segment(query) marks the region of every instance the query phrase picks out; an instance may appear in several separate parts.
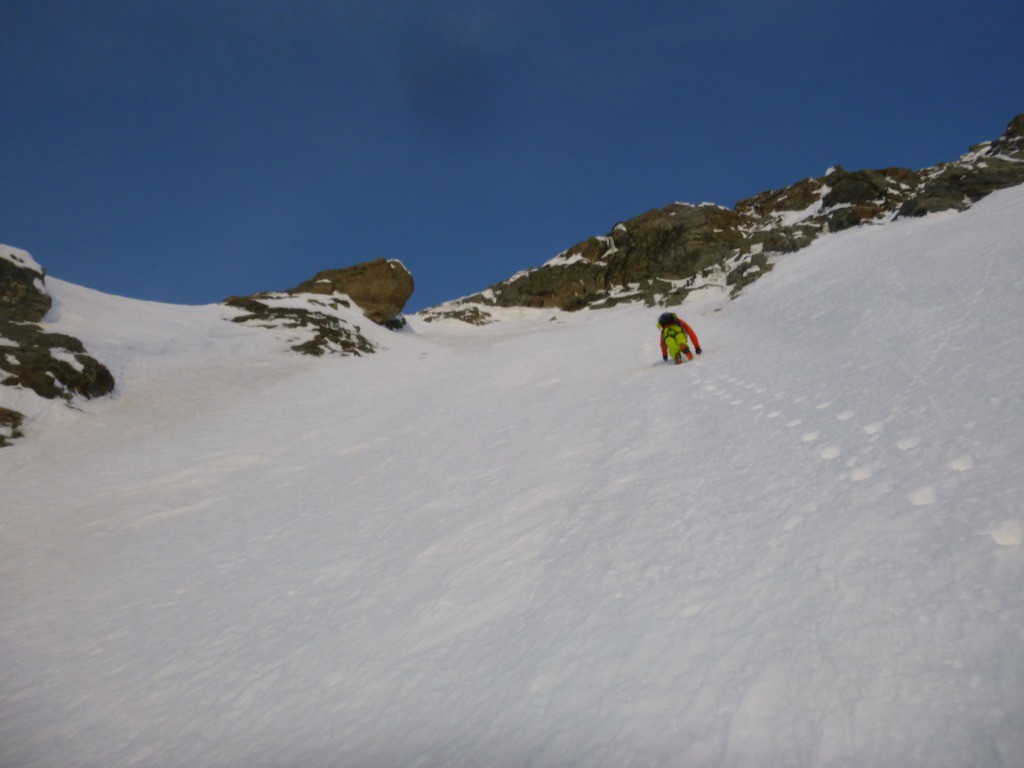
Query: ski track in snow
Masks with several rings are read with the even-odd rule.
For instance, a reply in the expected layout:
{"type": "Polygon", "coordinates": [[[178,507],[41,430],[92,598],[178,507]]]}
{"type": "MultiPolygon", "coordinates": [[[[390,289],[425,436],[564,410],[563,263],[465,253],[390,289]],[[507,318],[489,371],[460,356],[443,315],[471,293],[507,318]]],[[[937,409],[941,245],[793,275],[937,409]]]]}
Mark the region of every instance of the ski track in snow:
{"type": "Polygon", "coordinates": [[[412,331],[378,337],[388,350],[362,359],[301,360],[265,334],[223,321],[223,308],[181,308],[115,299],[56,282],[55,327],[78,333],[98,358],[111,361],[120,385],[116,398],[81,405],[82,413],[43,407],[16,448],[0,451],[0,766],[316,765],[1019,766],[1024,749],[1024,514],[1022,365],[1012,346],[1024,316],[1019,220],[1024,190],[994,194],[970,211],[839,233],[786,258],[735,302],[700,296],[681,309],[700,336],[705,354],[682,366],[660,364],[654,309],[628,308],[573,315],[512,311],[507,322],[477,329],[412,320],[412,331]]]}

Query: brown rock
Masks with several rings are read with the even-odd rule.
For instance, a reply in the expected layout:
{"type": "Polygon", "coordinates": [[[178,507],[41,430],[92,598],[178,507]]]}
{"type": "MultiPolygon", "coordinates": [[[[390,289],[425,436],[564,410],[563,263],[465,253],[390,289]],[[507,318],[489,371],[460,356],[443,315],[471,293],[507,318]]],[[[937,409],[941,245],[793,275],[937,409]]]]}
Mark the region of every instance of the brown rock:
{"type": "Polygon", "coordinates": [[[345,268],[319,272],[312,279],[287,292],[292,294],[309,293],[330,295],[336,293],[346,294],[361,308],[369,319],[380,325],[392,325],[401,320],[401,313],[414,289],[413,277],[399,261],[378,259],[345,268]]]}
{"type": "Polygon", "coordinates": [[[2,253],[0,257],[0,319],[18,322],[40,322],[51,307],[52,300],[43,287],[44,274],[30,265],[21,263],[15,253],[2,253]]]}

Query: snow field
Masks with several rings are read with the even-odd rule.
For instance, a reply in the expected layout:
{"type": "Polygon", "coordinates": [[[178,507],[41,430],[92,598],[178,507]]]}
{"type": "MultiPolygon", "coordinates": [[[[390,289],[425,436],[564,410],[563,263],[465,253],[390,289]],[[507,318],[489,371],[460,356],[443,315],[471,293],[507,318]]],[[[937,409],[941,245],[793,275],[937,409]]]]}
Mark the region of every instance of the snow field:
{"type": "Polygon", "coordinates": [[[0,765],[315,765],[1016,766],[1024,752],[1024,604],[1021,600],[1024,455],[1021,361],[1014,351],[1024,308],[1019,225],[1024,190],[993,194],[970,211],[844,232],[787,257],[734,303],[710,292],[682,306],[706,353],[683,367],[661,364],[654,309],[630,307],[591,313],[508,312],[504,323],[478,328],[412,319],[410,331],[379,336],[387,351],[361,359],[304,360],[264,333],[225,322],[224,307],[184,308],[115,299],[54,281],[56,328],[76,332],[121,382],[117,398],[81,405],[82,413],[40,409],[28,438],[0,454],[0,618],[0,765]]]}

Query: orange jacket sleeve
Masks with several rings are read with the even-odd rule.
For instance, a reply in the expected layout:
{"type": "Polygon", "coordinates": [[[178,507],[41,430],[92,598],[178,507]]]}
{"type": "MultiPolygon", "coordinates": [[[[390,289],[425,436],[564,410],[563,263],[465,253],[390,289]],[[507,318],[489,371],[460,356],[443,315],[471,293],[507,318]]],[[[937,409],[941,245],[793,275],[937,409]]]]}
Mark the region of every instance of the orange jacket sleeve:
{"type": "Polygon", "coordinates": [[[696,349],[701,347],[699,340],[697,336],[691,327],[684,321],[680,319],[680,323],[687,334],[692,343],[692,346],[696,349]]]}

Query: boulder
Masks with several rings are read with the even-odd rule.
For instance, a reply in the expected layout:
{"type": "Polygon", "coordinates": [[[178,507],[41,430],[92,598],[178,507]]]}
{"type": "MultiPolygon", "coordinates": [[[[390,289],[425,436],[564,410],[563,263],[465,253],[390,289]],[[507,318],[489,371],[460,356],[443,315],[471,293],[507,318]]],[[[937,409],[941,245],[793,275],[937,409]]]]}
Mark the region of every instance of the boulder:
{"type": "Polygon", "coordinates": [[[345,294],[362,309],[368,318],[377,324],[392,327],[403,325],[401,314],[414,289],[414,282],[411,274],[399,261],[379,259],[345,268],[321,271],[311,279],[288,291],[289,295],[306,293],[331,295],[337,293],[345,294]]]}
{"type": "Polygon", "coordinates": [[[242,297],[229,297],[224,303],[245,312],[232,320],[273,330],[288,340],[292,349],[300,353],[317,356],[331,354],[360,356],[374,352],[377,347],[367,338],[359,324],[363,316],[375,323],[393,329],[399,329],[406,324],[401,312],[413,291],[413,277],[399,261],[379,259],[345,268],[322,271],[298,286],[283,292],[264,292],[242,297]]]}

